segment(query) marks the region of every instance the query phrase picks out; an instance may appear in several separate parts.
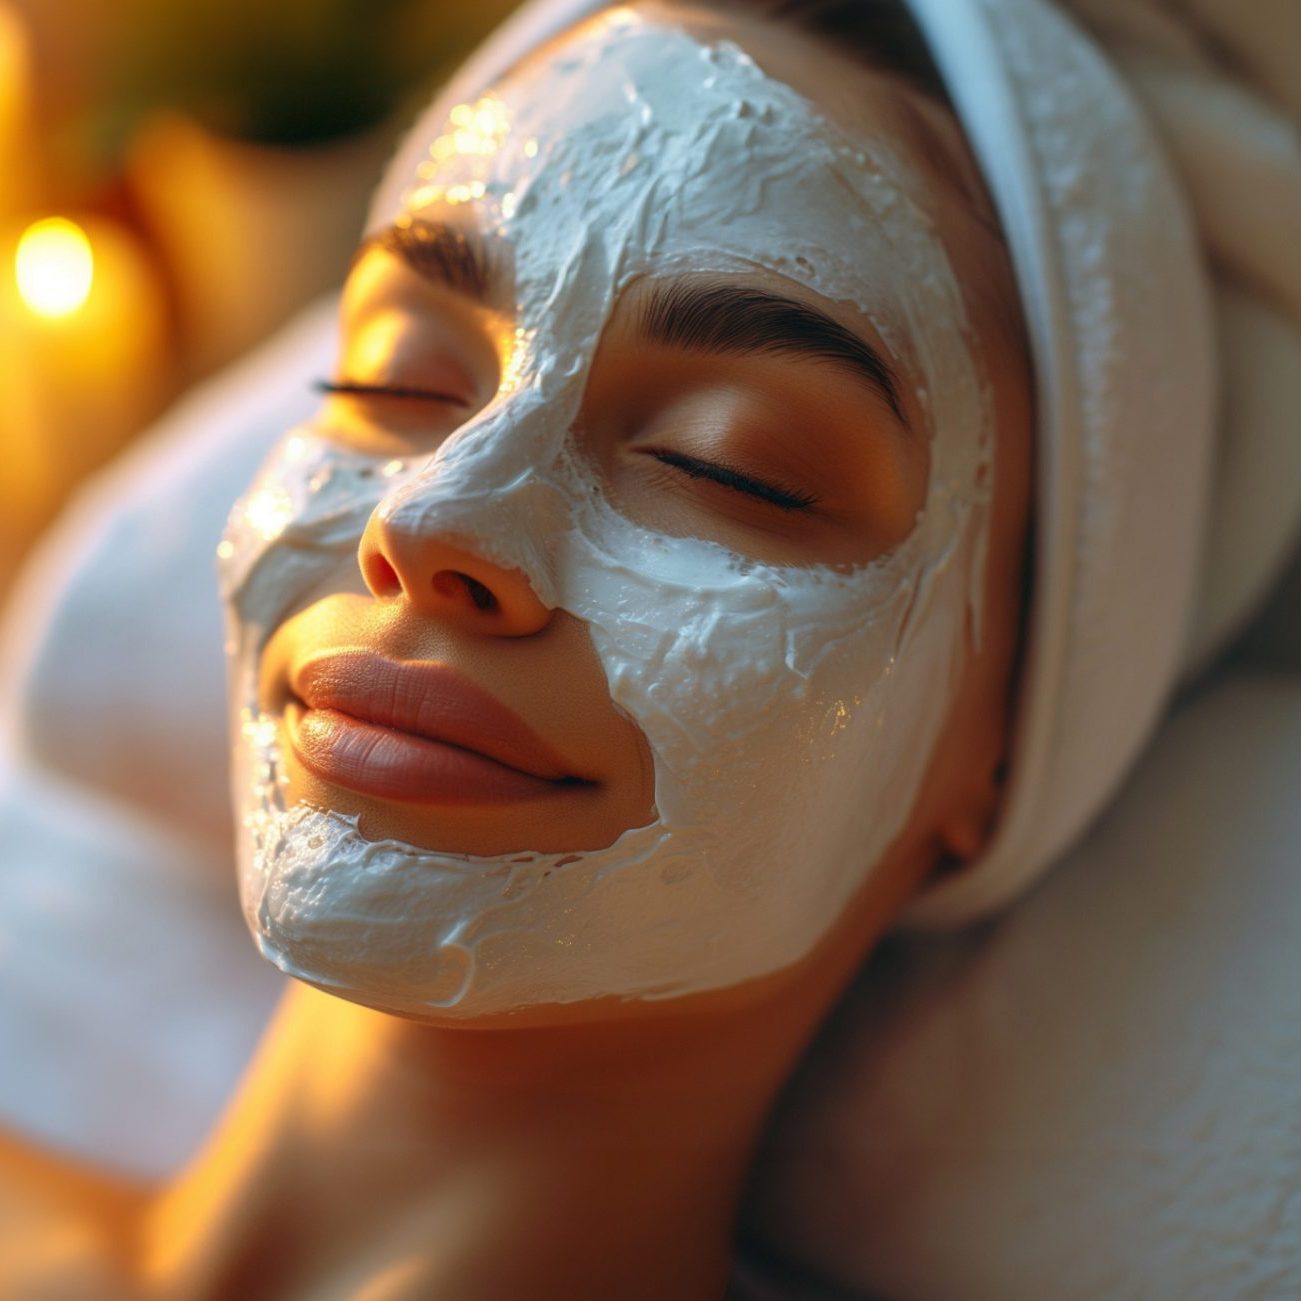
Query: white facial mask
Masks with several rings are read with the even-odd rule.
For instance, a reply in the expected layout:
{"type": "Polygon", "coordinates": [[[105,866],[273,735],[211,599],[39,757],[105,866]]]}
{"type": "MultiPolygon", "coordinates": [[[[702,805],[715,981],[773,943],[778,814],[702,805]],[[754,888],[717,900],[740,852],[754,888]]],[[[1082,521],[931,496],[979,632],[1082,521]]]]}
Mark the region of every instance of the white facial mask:
{"type": "Polygon", "coordinates": [[[987,393],[970,351],[960,291],[936,233],[910,199],[905,168],[886,148],[852,140],[738,50],[617,10],[590,24],[547,58],[529,62],[442,127],[418,126],[431,144],[422,176],[390,176],[378,206],[383,220],[463,201],[514,251],[518,350],[498,397],[431,455],[396,463],[342,449],[309,425],[287,435],[233,514],[221,554],[232,625],[244,908],[263,952],[288,973],[385,1009],[467,1017],[610,996],[653,1000],[725,987],[795,963],[827,933],[907,819],[953,696],[969,615],[978,629],[993,436],[987,393]],[[541,600],[586,621],[614,700],[643,730],[654,759],[656,820],[596,852],[465,857],[363,839],[350,816],[286,803],[274,722],[256,714],[260,649],[288,612],[342,571],[376,509],[397,529],[451,539],[527,576],[541,600]],[[911,349],[932,430],[929,494],[912,534],[886,557],[852,572],[768,566],[706,541],[666,536],[631,522],[612,507],[570,436],[596,346],[620,290],[635,276],[668,268],[727,271],[769,267],[833,300],[857,303],[895,350],[911,349]]]}

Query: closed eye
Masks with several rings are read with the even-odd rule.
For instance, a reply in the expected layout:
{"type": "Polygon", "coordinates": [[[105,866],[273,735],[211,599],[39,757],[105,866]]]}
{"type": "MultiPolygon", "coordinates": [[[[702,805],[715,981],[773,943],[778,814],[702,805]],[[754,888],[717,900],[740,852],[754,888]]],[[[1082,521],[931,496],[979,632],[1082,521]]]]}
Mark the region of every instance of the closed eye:
{"type": "Polygon", "coordinates": [[[467,407],[471,404],[463,398],[444,392],[391,385],[377,385],[340,381],[316,380],[313,386],[316,392],[329,395],[345,395],[369,397],[383,397],[433,402],[467,407]]]}
{"type": "Polygon", "coordinates": [[[662,463],[678,470],[692,478],[706,479],[789,511],[807,511],[817,504],[818,498],[806,493],[769,484],[727,467],[671,451],[651,449],[646,453],[662,463]]]}

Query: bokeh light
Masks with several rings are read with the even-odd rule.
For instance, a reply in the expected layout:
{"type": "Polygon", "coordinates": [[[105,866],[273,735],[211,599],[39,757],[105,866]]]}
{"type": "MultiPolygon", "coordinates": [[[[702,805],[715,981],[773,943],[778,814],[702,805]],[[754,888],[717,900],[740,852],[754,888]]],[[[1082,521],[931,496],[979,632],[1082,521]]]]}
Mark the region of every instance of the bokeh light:
{"type": "Polygon", "coordinates": [[[52,318],[65,317],[80,309],[89,298],[94,276],[94,258],[89,239],[77,224],[65,218],[55,217],[41,220],[29,226],[20,238],[15,257],[15,270],[20,296],[35,313],[52,318]]]}

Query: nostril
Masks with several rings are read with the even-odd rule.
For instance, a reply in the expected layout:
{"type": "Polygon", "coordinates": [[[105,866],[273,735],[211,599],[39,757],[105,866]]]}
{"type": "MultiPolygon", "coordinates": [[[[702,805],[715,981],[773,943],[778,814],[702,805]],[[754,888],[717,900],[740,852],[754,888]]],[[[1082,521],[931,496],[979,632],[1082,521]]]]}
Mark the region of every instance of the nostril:
{"type": "Polygon", "coordinates": [[[467,589],[476,608],[482,611],[490,611],[496,609],[498,603],[496,597],[486,586],[467,575],[462,575],[467,589]]]}
{"type": "Polygon", "coordinates": [[[469,575],[458,571],[444,570],[436,573],[431,583],[435,591],[445,597],[454,597],[462,590],[466,593],[477,610],[486,612],[498,609],[498,600],[489,588],[469,575]]]}
{"type": "Polygon", "coordinates": [[[377,597],[393,597],[401,594],[402,590],[401,580],[393,566],[388,560],[378,553],[373,553],[366,561],[366,577],[368,586],[377,597]]]}

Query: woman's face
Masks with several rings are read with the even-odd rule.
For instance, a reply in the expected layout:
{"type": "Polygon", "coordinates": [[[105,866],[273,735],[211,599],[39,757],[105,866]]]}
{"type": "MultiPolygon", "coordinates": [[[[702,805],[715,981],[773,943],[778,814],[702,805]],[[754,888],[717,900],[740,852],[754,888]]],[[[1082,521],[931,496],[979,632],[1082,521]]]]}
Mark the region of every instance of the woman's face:
{"type": "MultiPolygon", "coordinates": [[[[344,291],[338,365],[317,417],[286,435],[233,515],[221,552],[231,619],[244,908],[264,953],[289,972],[354,999],[401,1013],[451,1020],[607,998],[664,999],[737,984],[793,964],[826,934],[908,819],[982,623],[994,435],[993,396],[961,285],[975,245],[898,110],[899,86],[810,47],[790,75],[804,93],[758,67],[719,19],[641,8],[606,12],[515,69],[477,100],[427,118],[381,188],[375,225],[344,291]],[[834,86],[860,89],[848,122],[834,86]],[[834,66],[813,104],[819,60],[834,66]]],[[[781,73],[783,39],[761,29],[746,43],[781,73]]]]}

